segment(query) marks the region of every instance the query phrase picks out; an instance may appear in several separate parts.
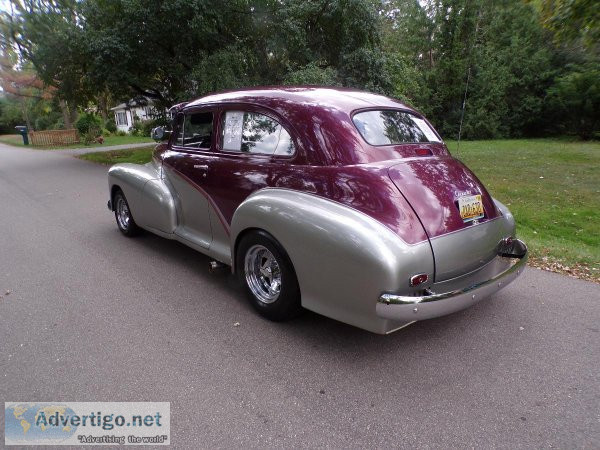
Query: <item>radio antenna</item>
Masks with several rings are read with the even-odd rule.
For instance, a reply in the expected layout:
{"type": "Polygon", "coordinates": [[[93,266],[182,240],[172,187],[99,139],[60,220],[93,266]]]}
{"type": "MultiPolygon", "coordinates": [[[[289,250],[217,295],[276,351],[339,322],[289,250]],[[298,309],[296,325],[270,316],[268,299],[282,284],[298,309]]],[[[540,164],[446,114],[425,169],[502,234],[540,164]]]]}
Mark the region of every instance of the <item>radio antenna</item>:
{"type": "Polygon", "coordinates": [[[469,54],[469,63],[467,72],[467,76],[464,95],[463,98],[461,114],[459,128],[456,153],[458,153],[460,147],[460,143],[463,123],[466,105],[468,90],[471,74],[472,61],[472,57],[473,51],[477,41],[477,36],[479,29],[479,22],[481,15],[481,7],[477,13],[477,19],[474,32],[473,41],[469,54]]]}
{"type": "Polygon", "coordinates": [[[457,146],[457,155],[459,150],[462,131],[462,127],[464,118],[468,89],[470,79],[471,71],[471,66],[469,65],[467,73],[467,77],[464,95],[462,104],[462,108],[459,127],[457,146]]]}

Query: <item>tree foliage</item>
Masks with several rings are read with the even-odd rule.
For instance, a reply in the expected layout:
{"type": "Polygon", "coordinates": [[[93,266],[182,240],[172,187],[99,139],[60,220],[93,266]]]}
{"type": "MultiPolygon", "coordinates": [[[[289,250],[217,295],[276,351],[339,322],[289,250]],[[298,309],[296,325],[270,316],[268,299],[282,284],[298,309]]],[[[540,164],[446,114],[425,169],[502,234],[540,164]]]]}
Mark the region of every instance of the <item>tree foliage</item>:
{"type": "Polygon", "coordinates": [[[563,43],[567,42],[580,41],[584,44],[597,52],[600,40],[600,9],[597,0],[539,0],[535,3],[540,7],[544,26],[553,32],[557,41],[563,43]]]}
{"type": "MultiPolygon", "coordinates": [[[[547,124],[578,97],[567,85],[581,83],[598,63],[592,46],[574,50],[552,43],[552,36],[573,36],[574,31],[560,25],[562,18],[571,17],[578,25],[580,39],[596,40],[597,10],[586,0],[495,0],[229,0],[11,0],[15,14],[2,16],[3,35],[20,54],[19,67],[30,67],[62,106],[86,108],[92,102],[105,118],[112,103],[143,95],[165,106],[215,91],[248,86],[280,84],[312,84],[355,87],[398,97],[423,111],[447,138],[455,138],[461,126],[466,138],[524,136],[554,129],[547,124]]],[[[553,128],[565,133],[579,132],[578,119],[553,128]]],[[[572,108],[571,114],[584,114],[572,108]]]]}

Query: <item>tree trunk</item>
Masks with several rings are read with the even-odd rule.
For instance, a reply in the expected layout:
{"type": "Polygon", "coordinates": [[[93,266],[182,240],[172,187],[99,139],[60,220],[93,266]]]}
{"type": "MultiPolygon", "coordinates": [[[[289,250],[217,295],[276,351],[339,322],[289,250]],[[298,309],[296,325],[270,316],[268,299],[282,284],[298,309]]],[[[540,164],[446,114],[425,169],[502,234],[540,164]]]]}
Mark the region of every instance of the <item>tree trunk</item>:
{"type": "Polygon", "coordinates": [[[30,120],[28,110],[27,99],[21,99],[21,104],[23,117],[26,123],[26,124],[28,131],[34,131],[33,127],[30,120]]]}
{"type": "Polygon", "coordinates": [[[108,115],[107,113],[108,109],[108,95],[105,91],[98,96],[98,107],[103,123],[103,127],[106,122],[108,115]]]}
{"type": "Polygon", "coordinates": [[[72,127],[72,123],[70,114],[69,109],[65,101],[60,99],[59,104],[63,116],[64,126],[65,129],[71,129],[72,127]]]}
{"type": "Polygon", "coordinates": [[[69,106],[70,119],[71,127],[72,128],[73,128],[73,124],[77,121],[78,117],[77,107],[69,106]]]}

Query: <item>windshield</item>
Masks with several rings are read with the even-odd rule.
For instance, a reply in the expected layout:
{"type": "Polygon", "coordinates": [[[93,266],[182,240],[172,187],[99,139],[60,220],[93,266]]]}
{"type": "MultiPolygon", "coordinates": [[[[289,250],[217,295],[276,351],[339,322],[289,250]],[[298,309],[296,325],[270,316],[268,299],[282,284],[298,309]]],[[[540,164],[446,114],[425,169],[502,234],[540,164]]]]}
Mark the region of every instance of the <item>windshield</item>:
{"type": "Polygon", "coordinates": [[[365,140],[371,145],[379,146],[382,145],[391,145],[407,143],[428,142],[442,142],[430,125],[428,125],[426,121],[410,113],[404,111],[390,110],[381,110],[379,111],[367,111],[358,113],[353,116],[353,122],[365,140]]]}

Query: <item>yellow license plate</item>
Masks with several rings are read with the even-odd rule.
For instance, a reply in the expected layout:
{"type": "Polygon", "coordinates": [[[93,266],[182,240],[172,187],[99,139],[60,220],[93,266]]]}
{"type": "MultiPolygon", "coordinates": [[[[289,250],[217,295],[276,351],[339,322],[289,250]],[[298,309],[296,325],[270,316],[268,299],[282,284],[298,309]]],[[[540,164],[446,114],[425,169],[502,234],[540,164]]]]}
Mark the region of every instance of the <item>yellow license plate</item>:
{"type": "Polygon", "coordinates": [[[460,215],[464,222],[472,221],[484,217],[484,212],[483,205],[481,195],[469,195],[467,196],[463,196],[458,198],[458,203],[460,215]]]}

